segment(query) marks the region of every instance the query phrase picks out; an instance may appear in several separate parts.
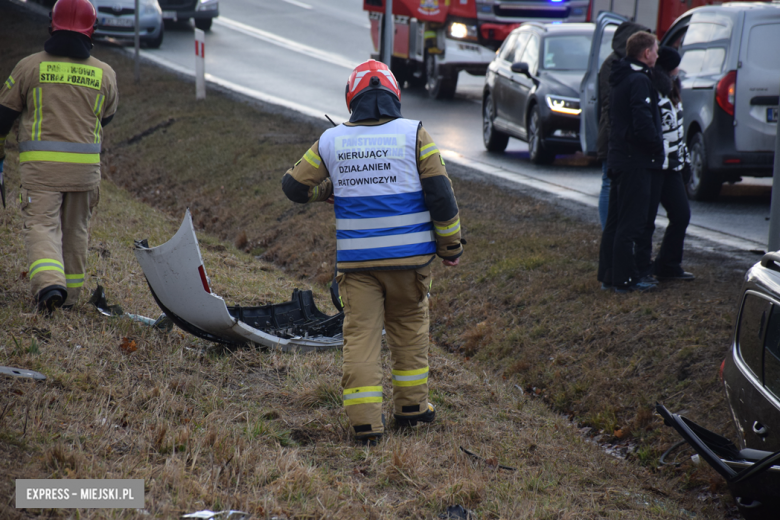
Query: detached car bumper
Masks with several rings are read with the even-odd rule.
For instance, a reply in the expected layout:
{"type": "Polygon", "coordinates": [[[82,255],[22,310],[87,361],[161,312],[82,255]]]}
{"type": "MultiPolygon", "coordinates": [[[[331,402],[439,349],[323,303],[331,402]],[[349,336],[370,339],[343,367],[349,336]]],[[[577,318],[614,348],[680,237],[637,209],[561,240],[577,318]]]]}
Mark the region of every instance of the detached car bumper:
{"type": "Polygon", "coordinates": [[[198,337],[217,343],[238,345],[253,344],[285,351],[308,351],[341,348],[343,344],[342,328],[343,312],[330,317],[317,309],[310,291],[294,291],[292,301],[279,304],[253,307],[239,306],[228,307],[221,297],[213,293],[205,269],[192,223],[191,214],[187,210],[180,229],[167,243],[150,248],[146,240],[135,241],[135,255],[142,268],[153,296],[162,310],[177,326],[198,337]]]}
{"type": "Polygon", "coordinates": [[[728,487],[744,518],[748,520],[767,520],[776,519],[780,506],[780,452],[774,453],[750,449],[739,450],[731,441],[700,426],[684,417],[670,412],[662,404],[656,404],[656,410],[664,420],[666,425],[674,428],[680,435],[697,453],[705,461],[726,480],[728,487]]]}

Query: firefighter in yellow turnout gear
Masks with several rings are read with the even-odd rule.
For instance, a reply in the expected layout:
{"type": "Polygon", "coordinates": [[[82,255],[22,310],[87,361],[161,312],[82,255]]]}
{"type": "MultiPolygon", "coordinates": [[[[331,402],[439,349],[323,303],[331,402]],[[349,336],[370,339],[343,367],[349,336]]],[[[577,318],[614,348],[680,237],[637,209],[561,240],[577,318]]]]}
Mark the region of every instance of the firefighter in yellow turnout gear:
{"type": "Polygon", "coordinates": [[[118,102],[115,73],[110,66],[90,56],[92,34],[96,18],[95,9],[88,0],[60,0],[52,8],[51,37],[44,45],[45,50],[20,60],[0,89],[0,162],[5,156],[5,139],[16,119],[21,116],[18,133],[21,185],[20,202],[24,222],[23,233],[29,264],[28,276],[39,310],[50,313],[56,307],[76,304],[85,279],[89,220],[99,199],[100,157],[103,128],[116,112],[118,102]]]}
{"type": "Polygon", "coordinates": [[[428,353],[429,331],[428,294],[432,284],[431,263],[437,254],[449,266],[456,266],[463,251],[458,208],[444,162],[435,144],[420,122],[402,118],[400,112],[400,90],[393,75],[383,63],[370,60],[355,68],[349,79],[346,96],[351,115],[349,122],[326,131],[282,180],[283,191],[293,202],[333,201],[336,215],[338,284],[345,315],[344,321],[343,402],[356,438],[373,444],[384,431],[382,379],[380,352],[383,326],[391,353],[394,417],[399,426],[410,426],[435,420],[435,410],[428,400],[428,353]]]}

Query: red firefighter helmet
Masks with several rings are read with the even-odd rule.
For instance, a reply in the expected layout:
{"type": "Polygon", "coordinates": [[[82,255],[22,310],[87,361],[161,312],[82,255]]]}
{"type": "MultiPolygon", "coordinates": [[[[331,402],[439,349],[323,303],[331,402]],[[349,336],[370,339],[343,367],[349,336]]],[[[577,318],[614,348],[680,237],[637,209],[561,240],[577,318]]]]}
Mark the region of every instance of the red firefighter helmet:
{"type": "Polygon", "coordinates": [[[93,33],[96,20],[96,12],[94,7],[89,0],[58,0],[53,7],[51,17],[51,28],[52,32],[62,30],[77,32],[85,35],[91,38],[93,33]]]}
{"type": "Polygon", "coordinates": [[[371,59],[356,67],[350,74],[346,88],[346,103],[348,108],[351,112],[351,104],[354,98],[367,90],[378,89],[389,91],[400,101],[401,97],[401,92],[397,81],[390,69],[384,63],[371,59]]]}

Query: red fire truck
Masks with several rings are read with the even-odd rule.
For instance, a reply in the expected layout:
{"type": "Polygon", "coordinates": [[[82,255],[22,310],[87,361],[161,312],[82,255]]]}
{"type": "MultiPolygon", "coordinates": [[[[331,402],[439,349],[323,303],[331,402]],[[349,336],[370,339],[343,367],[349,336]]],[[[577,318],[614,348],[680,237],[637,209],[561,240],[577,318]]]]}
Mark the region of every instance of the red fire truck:
{"type": "MultiPolygon", "coordinates": [[[[549,22],[583,22],[589,20],[589,0],[393,0],[394,32],[391,67],[399,82],[426,86],[430,96],[439,99],[451,98],[455,92],[459,71],[464,70],[475,75],[484,75],[498,48],[509,33],[521,23],[526,21],[549,22]]],[[[385,0],[364,0],[364,10],[369,12],[371,32],[376,58],[380,57],[385,0]]]]}

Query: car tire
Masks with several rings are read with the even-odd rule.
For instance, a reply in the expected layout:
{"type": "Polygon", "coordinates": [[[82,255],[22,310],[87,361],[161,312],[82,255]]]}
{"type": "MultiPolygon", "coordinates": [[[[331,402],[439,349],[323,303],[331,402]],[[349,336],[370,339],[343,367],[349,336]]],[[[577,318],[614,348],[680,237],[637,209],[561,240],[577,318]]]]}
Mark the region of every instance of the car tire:
{"type": "Polygon", "coordinates": [[[426,88],[430,97],[434,99],[453,99],[456,90],[458,78],[457,71],[453,74],[449,73],[442,76],[442,71],[436,61],[436,55],[432,54],[426,54],[425,60],[426,70],[426,88]]]}
{"type": "Polygon", "coordinates": [[[152,49],[156,49],[160,48],[164,38],[164,24],[161,24],[160,29],[159,35],[155,38],[146,41],[146,46],[152,49]]]}
{"type": "Polygon", "coordinates": [[[707,165],[707,153],[706,146],[702,132],[696,132],[691,139],[689,148],[691,163],[691,174],[690,179],[686,186],[687,195],[691,200],[704,201],[711,201],[718,197],[722,184],[722,180],[719,175],[710,171],[707,165]]]}
{"type": "Polygon", "coordinates": [[[492,94],[488,93],[483,100],[482,115],[483,113],[483,142],[486,149],[491,152],[503,152],[508,145],[509,135],[495,129],[493,122],[495,115],[495,108],[493,102],[492,94]]]}
{"type": "Polygon", "coordinates": [[[210,31],[213,22],[213,18],[195,18],[194,23],[195,27],[206,32],[210,31]]]}
{"type": "Polygon", "coordinates": [[[540,111],[537,105],[533,105],[531,109],[527,124],[527,138],[529,153],[529,158],[532,163],[540,165],[549,164],[553,162],[556,154],[545,148],[545,144],[541,135],[541,118],[540,111]]]}

